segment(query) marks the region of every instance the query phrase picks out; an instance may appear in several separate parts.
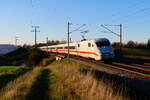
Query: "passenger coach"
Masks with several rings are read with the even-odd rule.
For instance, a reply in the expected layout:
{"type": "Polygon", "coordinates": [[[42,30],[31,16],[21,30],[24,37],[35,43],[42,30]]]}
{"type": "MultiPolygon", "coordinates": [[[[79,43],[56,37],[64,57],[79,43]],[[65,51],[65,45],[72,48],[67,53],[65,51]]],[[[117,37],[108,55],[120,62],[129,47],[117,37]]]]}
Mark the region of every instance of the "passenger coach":
{"type": "MultiPolygon", "coordinates": [[[[92,58],[96,60],[100,60],[104,59],[113,58],[114,56],[114,52],[112,48],[112,46],[108,39],[104,38],[98,38],[100,39],[87,40],[78,42],[70,43],[69,44],[69,52],[71,55],[75,55],[84,57],[88,58],[92,58]]],[[[44,51],[53,52],[64,53],[64,54],[68,53],[68,45],[66,44],[62,44],[58,45],[48,46],[48,50],[47,48],[47,46],[40,47],[40,49],[44,51]]]]}

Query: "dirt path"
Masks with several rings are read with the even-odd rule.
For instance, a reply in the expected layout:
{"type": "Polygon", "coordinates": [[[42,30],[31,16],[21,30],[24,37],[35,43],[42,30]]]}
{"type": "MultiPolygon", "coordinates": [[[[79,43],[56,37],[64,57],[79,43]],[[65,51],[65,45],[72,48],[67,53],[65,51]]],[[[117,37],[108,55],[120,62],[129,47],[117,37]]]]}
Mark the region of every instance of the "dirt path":
{"type": "Polygon", "coordinates": [[[37,78],[35,82],[34,82],[30,91],[27,95],[26,100],[49,100],[49,86],[50,82],[49,84],[50,80],[49,78],[50,70],[51,69],[45,68],[47,69],[43,69],[43,70],[39,76],[37,78]]]}

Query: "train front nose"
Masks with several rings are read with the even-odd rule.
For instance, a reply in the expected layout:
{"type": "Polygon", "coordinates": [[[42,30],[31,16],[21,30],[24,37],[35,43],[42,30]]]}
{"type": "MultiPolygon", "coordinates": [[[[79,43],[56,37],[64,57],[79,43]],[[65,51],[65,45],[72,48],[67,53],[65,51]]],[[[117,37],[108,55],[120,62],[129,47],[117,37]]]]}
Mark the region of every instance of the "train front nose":
{"type": "Polygon", "coordinates": [[[102,59],[109,58],[113,58],[114,56],[113,50],[110,42],[108,41],[110,40],[104,39],[101,40],[96,42],[96,44],[99,49],[100,50],[102,59]]]}
{"type": "Polygon", "coordinates": [[[101,53],[103,59],[109,58],[113,58],[114,57],[114,53],[111,47],[109,46],[103,46],[105,47],[100,47],[99,49],[101,53]]]}

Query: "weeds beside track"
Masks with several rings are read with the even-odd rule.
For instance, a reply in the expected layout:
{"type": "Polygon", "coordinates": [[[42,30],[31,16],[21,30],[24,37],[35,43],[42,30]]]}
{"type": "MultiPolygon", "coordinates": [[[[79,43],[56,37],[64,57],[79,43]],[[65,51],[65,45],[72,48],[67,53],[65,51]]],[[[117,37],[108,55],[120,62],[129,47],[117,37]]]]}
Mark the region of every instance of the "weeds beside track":
{"type": "MultiPolygon", "coordinates": [[[[150,70],[146,68],[142,67],[144,68],[142,68],[138,66],[134,66],[129,64],[125,64],[120,62],[112,62],[111,60],[109,61],[98,61],[90,60],[85,58],[79,57],[74,57],[73,55],[73,58],[79,60],[87,62],[91,62],[91,63],[100,65],[105,66],[109,68],[115,69],[127,72],[133,74],[137,75],[141,77],[143,77],[150,78],[150,73],[149,72],[150,70]]],[[[149,63],[146,64],[148,65],[144,64],[140,66],[145,66],[145,65],[150,68],[150,66],[148,66],[149,63]]]]}
{"type": "MultiPolygon", "coordinates": [[[[69,65],[67,64],[67,60],[61,60],[63,61],[58,61],[58,63],[56,63],[51,67],[57,74],[57,86],[55,90],[58,93],[56,94],[61,94],[54,99],[57,100],[126,100],[130,99],[126,96],[123,96],[123,94],[128,91],[126,91],[122,88],[126,88],[125,87],[120,87],[123,91],[113,90],[113,84],[108,81],[105,80],[105,82],[104,82],[104,78],[99,79],[99,78],[94,77],[93,72],[93,71],[86,67],[82,65],[80,66],[80,64],[70,61],[69,65]],[[81,67],[82,66],[82,69],[81,67]]],[[[121,84],[119,85],[121,86],[121,84]]]]}

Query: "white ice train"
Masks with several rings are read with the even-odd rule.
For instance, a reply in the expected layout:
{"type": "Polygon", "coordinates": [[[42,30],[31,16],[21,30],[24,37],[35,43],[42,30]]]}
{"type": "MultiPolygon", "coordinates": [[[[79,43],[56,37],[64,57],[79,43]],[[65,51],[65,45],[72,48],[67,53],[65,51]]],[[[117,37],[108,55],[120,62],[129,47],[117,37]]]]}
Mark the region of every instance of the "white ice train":
{"type": "MultiPolygon", "coordinates": [[[[99,60],[113,58],[114,56],[114,52],[111,44],[108,39],[104,38],[100,38],[96,39],[88,40],[78,42],[70,43],[69,44],[69,53],[72,55],[80,56],[88,58],[93,58],[91,59],[99,60]]],[[[51,52],[55,52],[67,54],[68,52],[68,44],[62,44],[58,45],[48,46],[48,48],[47,50],[47,46],[44,46],[40,47],[41,50],[51,52]]]]}

